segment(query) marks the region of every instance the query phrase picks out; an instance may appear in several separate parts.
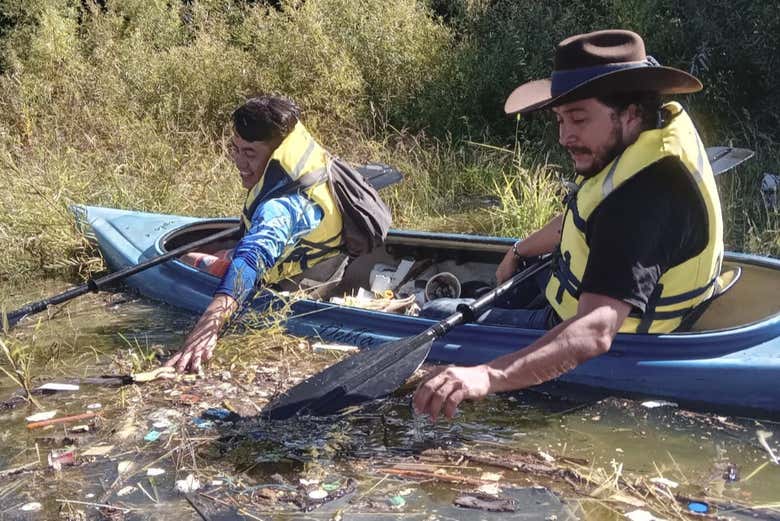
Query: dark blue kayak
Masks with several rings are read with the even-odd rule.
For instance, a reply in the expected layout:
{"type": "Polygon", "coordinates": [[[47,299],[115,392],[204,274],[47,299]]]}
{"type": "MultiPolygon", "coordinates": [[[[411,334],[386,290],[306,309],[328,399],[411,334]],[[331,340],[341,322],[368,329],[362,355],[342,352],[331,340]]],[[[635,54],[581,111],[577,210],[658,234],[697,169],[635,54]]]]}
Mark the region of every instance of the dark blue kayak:
{"type": "MultiPolygon", "coordinates": [[[[560,382],[626,395],[653,397],[712,408],[767,412],[774,416],[780,413],[780,259],[735,253],[727,253],[724,266],[742,268],[742,275],[733,288],[714,301],[689,332],[658,335],[619,334],[609,352],[582,365],[559,378],[560,382]]],[[[344,280],[345,289],[369,288],[369,273],[378,266],[396,266],[402,258],[427,259],[427,277],[438,272],[450,272],[467,286],[469,282],[489,284],[500,260],[513,242],[508,238],[392,230],[384,249],[351,263],[344,280]]],[[[92,207],[74,207],[81,222],[87,223],[109,266],[116,270],[147,260],[187,243],[237,224],[236,219],[203,219],[92,207]]],[[[327,302],[300,299],[293,302],[285,325],[291,333],[364,348],[419,333],[432,325],[435,321],[417,317],[332,304],[327,302]]],[[[435,343],[427,360],[431,362],[470,365],[482,363],[526,346],[545,333],[541,330],[474,324],[460,326],[435,343]]],[[[136,274],[126,281],[144,295],[193,312],[204,311],[220,279],[175,260],[136,274]]],[[[231,244],[217,244],[215,250],[231,244]]]]}

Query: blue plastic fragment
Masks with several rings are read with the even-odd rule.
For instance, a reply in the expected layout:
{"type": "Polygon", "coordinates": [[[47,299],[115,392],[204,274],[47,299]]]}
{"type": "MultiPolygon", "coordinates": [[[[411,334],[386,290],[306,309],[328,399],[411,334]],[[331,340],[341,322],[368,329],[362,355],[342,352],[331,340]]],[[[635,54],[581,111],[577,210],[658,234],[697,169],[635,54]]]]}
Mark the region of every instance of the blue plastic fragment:
{"type": "Polygon", "coordinates": [[[210,408],[202,413],[202,417],[217,420],[224,421],[231,417],[234,413],[226,409],[222,408],[210,408]]]}
{"type": "Polygon", "coordinates": [[[705,503],[693,501],[688,503],[687,507],[689,511],[700,514],[705,514],[709,512],[709,506],[705,503]]]}
{"type": "Polygon", "coordinates": [[[152,442],[156,441],[160,438],[161,434],[161,432],[155,430],[151,430],[144,436],[144,440],[148,442],[152,442]]]}
{"type": "Polygon", "coordinates": [[[199,428],[205,429],[209,428],[214,427],[214,423],[212,421],[203,419],[201,418],[194,418],[192,421],[195,426],[199,428]]]}

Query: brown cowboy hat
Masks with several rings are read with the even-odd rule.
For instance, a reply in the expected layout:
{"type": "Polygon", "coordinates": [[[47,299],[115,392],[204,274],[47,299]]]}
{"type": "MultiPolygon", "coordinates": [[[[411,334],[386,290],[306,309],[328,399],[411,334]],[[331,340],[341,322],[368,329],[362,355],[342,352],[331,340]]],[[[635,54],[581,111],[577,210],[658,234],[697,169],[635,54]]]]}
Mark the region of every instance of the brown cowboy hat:
{"type": "Polygon", "coordinates": [[[656,92],[660,94],[683,94],[702,90],[702,84],[697,78],[681,70],[662,66],[651,56],[647,56],[642,38],[636,33],[625,30],[603,30],[570,37],[562,41],[556,48],[553,72],[551,78],[528,82],[517,87],[506,100],[505,113],[528,113],[572,101],[601,95],[625,92],[656,92]]]}

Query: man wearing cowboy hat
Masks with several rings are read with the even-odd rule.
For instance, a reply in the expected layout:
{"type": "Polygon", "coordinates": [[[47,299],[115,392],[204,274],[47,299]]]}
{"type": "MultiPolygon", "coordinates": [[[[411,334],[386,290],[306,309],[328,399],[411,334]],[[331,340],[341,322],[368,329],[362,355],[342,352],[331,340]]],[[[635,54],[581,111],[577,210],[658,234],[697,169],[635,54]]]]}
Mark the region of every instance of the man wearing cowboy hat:
{"type": "Polygon", "coordinates": [[[507,254],[496,272],[499,283],[514,274],[523,258],[553,252],[551,274],[544,289],[546,305],[539,310],[516,310],[527,327],[552,327],[541,339],[515,352],[475,367],[450,367],[430,376],[415,392],[414,405],[418,412],[452,417],[461,400],[482,398],[491,393],[520,389],[546,382],[607,351],[617,333],[664,333],[678,329],[692,309],[712,296],[720,269],[723,250],[721,211],[716,187],[706,153],[693,123],[678,103],[660,104],[660,95],[697,92],[703,87],[696,78],[680,70],[662,66],[645,52],[644,41],[635,33],[623,30],[606,30],[570,37],[557,45],[552,78],[524,83],[508,96],[505,112],[526,114],[548,108],[554,112],[559,126],[559,142],[569,153],[575,165],[577,191],[568,197],[564,213],[516,245],[507,254]]]}

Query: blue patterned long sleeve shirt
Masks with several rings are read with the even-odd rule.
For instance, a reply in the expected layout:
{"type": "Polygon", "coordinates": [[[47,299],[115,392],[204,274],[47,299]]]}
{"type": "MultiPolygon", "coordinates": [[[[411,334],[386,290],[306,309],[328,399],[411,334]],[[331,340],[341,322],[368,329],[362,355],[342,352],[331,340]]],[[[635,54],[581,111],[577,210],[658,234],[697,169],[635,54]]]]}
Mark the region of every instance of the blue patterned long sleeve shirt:
{"type": "Polygon", "coordinates": [[[319,205],[299,193],[293,193],[271,199],[258,205],[252,216],[250,228],[235,248],[231,264],[215,293],[227,294],[241,304],[250,296],[258,280],[267,269],[275,265],[287,247],[295,245],[300,239],[311,232],[322,222],[324,214],[319,205]]]}

